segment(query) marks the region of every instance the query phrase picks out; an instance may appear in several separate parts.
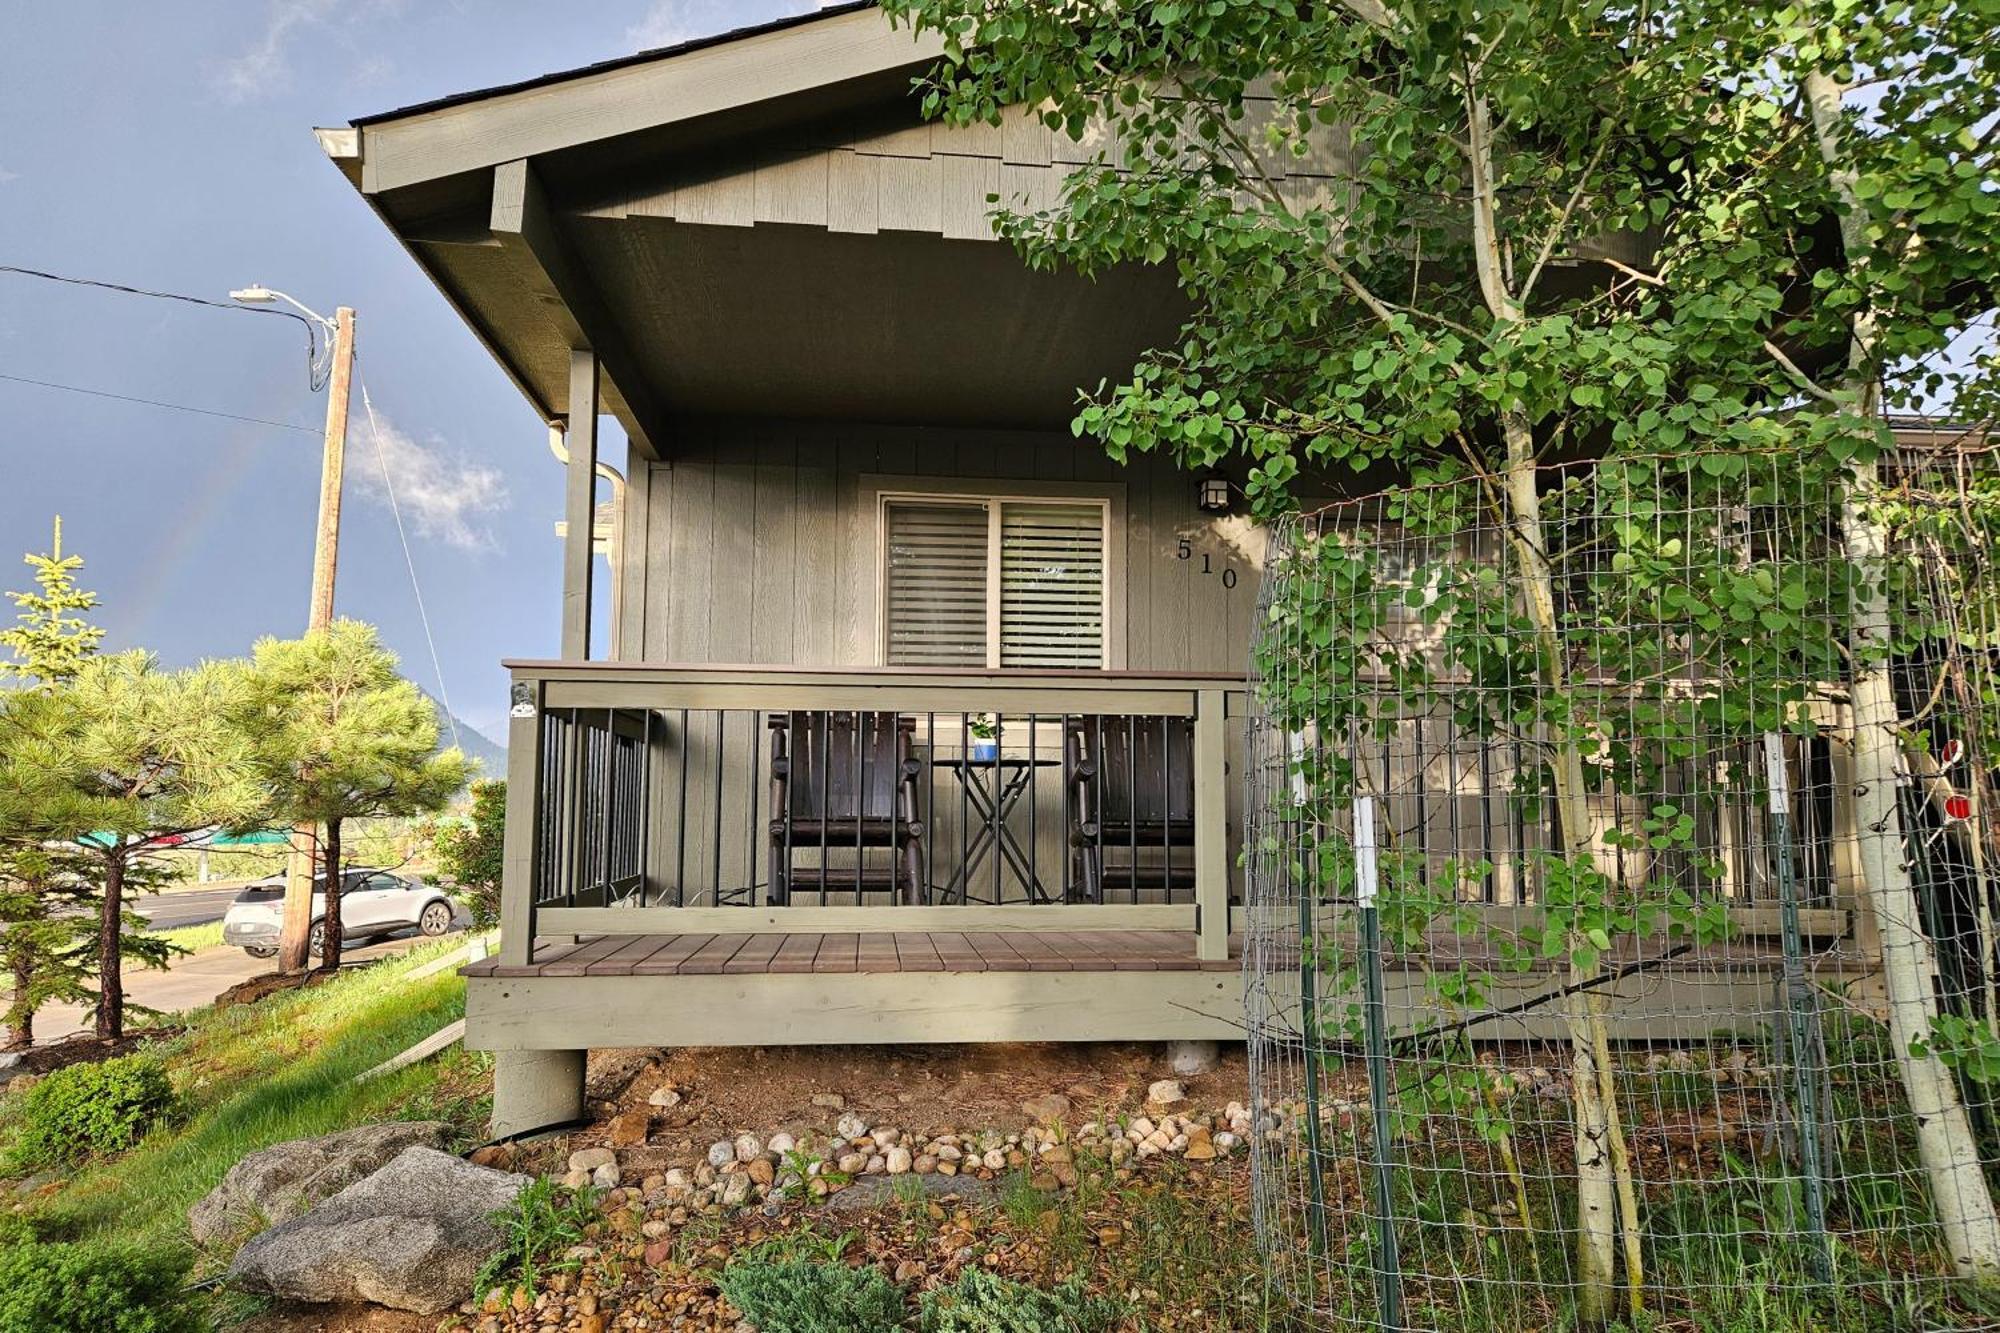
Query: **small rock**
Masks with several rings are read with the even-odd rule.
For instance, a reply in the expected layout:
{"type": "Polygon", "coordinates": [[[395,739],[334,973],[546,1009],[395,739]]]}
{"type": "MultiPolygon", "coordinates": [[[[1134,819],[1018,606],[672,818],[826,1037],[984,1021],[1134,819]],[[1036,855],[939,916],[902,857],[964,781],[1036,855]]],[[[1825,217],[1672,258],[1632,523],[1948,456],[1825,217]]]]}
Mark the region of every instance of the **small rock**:
{"type": "Polygon", "coordinates": [[[597,1166],[591,1174],[591,1185],[600,1190],[609,1190],[618,1186],[622,1177],[617,1163],[614,1161],[597,1166]]]}
{"type": "Polygon", "coordinates": [[[1023,1101],[1019,1105],[1020,1111],[1037,1123],[1051,1123],[1059,1121],[1071,1112],[1071,1103],[1068,1097],[1058,1093],[1050,1093],[1023,1101]]]}
{"type": "Polygon", "coordinates": [[[849,1176],[861,1174],[867,1165],[867,1159],[865,1155],[858,1153],[847,1153],[840,1156],[836,1162],[836,1171],[849,1176]]]}
{"type": "Polygon", "coordinates": [[[574,1191],[588,1187],[591,1183],[591,1172],[580,1168],[569,1170],[561,1179],[560,1183],[563,1188],[574,1191]]]}
{"type": "Polygon", "coordinates": [[[1005,1151],[999,1148],[995,1148],[985,1152],[982,1158],[982,1165],[989,1170],[999,1171],[1006,1169],[1008,1163],[1005,1151]]]}
{"type": "Polygon", "coordinates": [[[514,1145],[510,1144],[487,1145],[477,1149],[469,1155],[468,1160],[474,1165],[501,1170],[511,1170],[518,1155],[514,1145]]]}
{"type": "Polygon", "coordinates": [[[1147,1099],[1149,1105],[1166,1106],[1178,1105],[1186,1100],[1185,1085],[1178,1079],[1164,1079],[1153,1082],[1148,1088],[1147,1099]]]}
{"type": "Polygon", "coordinates": [[[595,1171],[598,1167],[615,1162],[616,1156],[612,1149],[604,1147],[583,1149],[570,1155],[568,1163],[570,1170],[595,1171]]]}
{"type": "Polygon", "coordinates": [[[657,1108],[670,1108],[680,1104],[683,1095],[669,1083],[656,1089],[648,1097],[648,1105],[657,1108]]]}
{"type": "Polygon", "coordinates": [[[718,1201],[725,1207],[739,1206],[747,1200],[751,1192],[752,1178],[746,1173],[738,1173],[723,1177],[718,1201]]]}
{"type": "Polygon", "coordinates": [[[914,1158],[911,1164],[911,1170],[918,1174],[931,1174],[939,1169],[939,1160],[936,1156],[929,1154],[923,1154],[914,1158]]]}
{"type": "Polygon", "coordinates": [[[779,1132],[771,1137],[766,1146],[769,1152],[780,1157],[795,1150],[797,1143],[794,1137],[790,1133],[779,1132]]]}
{"type": "Polygon", "coordinates": [[[744,1173],[759,1186],[768,1187],[775,1182],[775,1165],[767,1158],[759,1157],[747,1163],[744,1173]]]}
{"type": "Polygon", "coordinates": [[[747,1133],[737,1137],[733,1142],[734,1158],[737,1162],[748,1163],[760,1157],[764,1151],[764,1146],[757,1136],[747,1133]]]}
{"type": "Polygon", "coordinates": [[[707,1162],[710,1167],[718,1169],[737,1159],[734,1144],[728,1141],[718,1141],[709,1147],[707,1154],[707,1162]]]}
{"type": "Polygon", "coordinates": [[[841,1116],[836,1125],[836,1132],[841,1136],[850,1140],[858,1138],[866,1134],[869,1126],[859,1115],[850,1112],[841,1116]]]}
{"type": "Polygon", "coordinates": [[[812,1106],[819,1109],[842,1110],[845,1106],[844,1098],[838,1093],[816,1093],[812,1095],[811,1102],[812,1106]]]}
{"type": "Polygon", "coordinates": [[[890,1148],[885,1156],[885,1165],[887,1173],[893,1175],[907,1174],[911,1171],[914,1160],[908,1148],[897,1146],[890,1148]]]}
{"type": "Polygon", "coordinates": [[[885,1173],[886,1168],[886,1158],[881,1155],[870,1155],[863,1170],[863,1174],[877,1175],[885,1173]]]}
{"type": "Polygon", "coordinates": [[[650,1132],[650,1113],[644,1109],[636,1109],[619,1114],[610,1122],[608,1134],[610,1143],[614,1148],[639,1146],[645,1143],[650,1132]]]}

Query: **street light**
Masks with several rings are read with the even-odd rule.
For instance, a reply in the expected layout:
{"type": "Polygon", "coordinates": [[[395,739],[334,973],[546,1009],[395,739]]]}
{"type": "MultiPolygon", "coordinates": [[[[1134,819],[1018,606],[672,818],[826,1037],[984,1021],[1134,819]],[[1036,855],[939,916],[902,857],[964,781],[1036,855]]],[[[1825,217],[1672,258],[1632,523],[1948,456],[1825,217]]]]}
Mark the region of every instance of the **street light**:
{"type": "MultiPolygon", "coordinates": [[[[308,625],[309,632],[326,628],[332,622],[345,451],[354,347],[354,310],[339,306],[333,319],[326,318],[289,295],[258,284],[230,291],[231,300],[250,305],[267,305],[283,300],[329,333],[331,365],[308,625]]],[[[307,965],[313,879],[311,858],[294,851],[288,869],[279,960],[282,972],[302,972],[307,965]]],[[[316,834],[311,824],[295,830],[310,843],[316,834]]],[[[328,893],[339,891],[334,868],[329,867],[328,893]]]]}
{"type": "Polygon", "coordinates": [[[337,321],[321,315],[289,295],[257,283],[247,287],[233,290],[229,293],[230,299],[244,304],[265,305],[281,300],[291,305],[308,317],[330,331],[337,331],[337,321]]]}

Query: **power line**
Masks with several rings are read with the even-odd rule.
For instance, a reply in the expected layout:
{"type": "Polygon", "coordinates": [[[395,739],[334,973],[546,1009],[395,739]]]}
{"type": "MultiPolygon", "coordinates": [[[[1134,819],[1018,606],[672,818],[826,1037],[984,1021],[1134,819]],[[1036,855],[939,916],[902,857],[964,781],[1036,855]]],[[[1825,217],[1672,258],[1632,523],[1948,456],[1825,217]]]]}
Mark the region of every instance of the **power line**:
{"type": "Polygon", "coordinates": [[[146,288],[103,280],[77,277],[14,265],[0,264],[0,274],[9,274],[69,285],[94,288],[118,293],[190,304],[246,314],[280,316],[297,321],[306,329],[309,384],[314,391],[322,387],[320,337],[322,330],[312,321],[296,311],[260,306],[249,306],[230,301],[146,288]]]}
{"type": "Polygon", "coordinates": [[[0,380],[142,405],[296,431],[314,435],[321,434],[319,428],[292,423],[238,414],[56,382],[0,373],[0,380]]]}
{"type": "Polygon", "coordinates": [[[370,432],[404,556],[439,691],[439,697],[454,746],[462,748],[455,715],[452,710],[438,652],[400,511],[381,433],[364,378],[357,372],[357,378],[362,380],[362,394],[370,432]]]}

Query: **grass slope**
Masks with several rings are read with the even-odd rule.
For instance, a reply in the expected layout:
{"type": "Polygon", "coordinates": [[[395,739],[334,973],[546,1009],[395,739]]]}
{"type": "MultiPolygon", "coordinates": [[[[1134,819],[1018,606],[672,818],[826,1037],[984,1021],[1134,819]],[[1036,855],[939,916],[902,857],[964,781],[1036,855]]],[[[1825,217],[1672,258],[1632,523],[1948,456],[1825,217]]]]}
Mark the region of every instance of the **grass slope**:
{"type": "MultiPolygon", "coordinates": [[[[417,950],[309,989],[271,997],[257,1004],[200,1012],[187,1032],[153,1048],[165,1061],[189,1112],[178,1126],[157,1131],[133,1153],[87,1167],[26,1206],[44,1232],[66,1238],[114,1237],[154,1244],[186,1243],[185,1213],[241,1157],[273,1144],[388,1118],[444,1118],[470,1133],[486,1117],[479,1090],[484,1057],[455,1048],[441,1057],[361,1085],[352,1079],[463,1015],[463,983],[450,969],[411,983],[404,979],[414,968],[464,944],[454,941],[417,950]]],[[[10,1098],[0,1102],[0,1144],[12,1137],[10,1098]]]]}

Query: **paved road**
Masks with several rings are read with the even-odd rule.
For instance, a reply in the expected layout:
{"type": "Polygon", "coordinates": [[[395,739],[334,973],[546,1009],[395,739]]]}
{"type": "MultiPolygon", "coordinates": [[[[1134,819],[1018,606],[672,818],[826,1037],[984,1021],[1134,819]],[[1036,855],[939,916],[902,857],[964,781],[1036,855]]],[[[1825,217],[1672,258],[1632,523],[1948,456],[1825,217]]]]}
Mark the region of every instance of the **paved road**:
{"type": "Polygon", "coordinates": [[[152,928],[164,930],[219,921],[243,886],[241,882],[232,882],[224,886],[180,890],[142,897],[134,903],[134,911],[147,918],[152,928]]]}
{"type": "MultiPolygon", "coordinates": [[[[170,969],[163,971],[128,967],[124,975],[127,1001],[169,1013],[205,1006],[234,984],[274,971],[274,960],[252,959],[239,948],[218,947],[199,951],[177,960],[170,969]]],[[[77,1005],[50,1005],[36,1016],[37,1040],[46,1042],[87,1030],[86,1011],[77,1005]]],[[[343,958],[357,961],[391,955],[411,948],[425,938],[413,930],[388,940],[344,948],[343,958]]]]}

